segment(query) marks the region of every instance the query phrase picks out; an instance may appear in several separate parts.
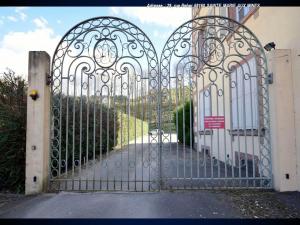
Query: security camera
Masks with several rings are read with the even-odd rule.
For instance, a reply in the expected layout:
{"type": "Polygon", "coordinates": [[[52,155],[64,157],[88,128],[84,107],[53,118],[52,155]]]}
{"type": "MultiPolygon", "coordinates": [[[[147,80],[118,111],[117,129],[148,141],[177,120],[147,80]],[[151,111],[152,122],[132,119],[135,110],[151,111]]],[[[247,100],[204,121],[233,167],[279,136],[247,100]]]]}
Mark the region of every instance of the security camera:
{"type": "Polygon", "coordinates": [[[267,51],[272,51],[270,50],[275,49],[275,45],[276,46],[274,42],[271,42],[267,44],[264,46],[264,49],[267,51]]]}

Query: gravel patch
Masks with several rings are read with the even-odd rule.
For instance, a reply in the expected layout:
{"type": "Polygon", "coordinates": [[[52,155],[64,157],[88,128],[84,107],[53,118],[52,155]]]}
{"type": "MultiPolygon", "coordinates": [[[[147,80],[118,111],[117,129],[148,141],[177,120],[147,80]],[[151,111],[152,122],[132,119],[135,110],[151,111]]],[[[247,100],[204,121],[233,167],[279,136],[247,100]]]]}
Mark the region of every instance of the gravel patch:
{"type": "Polygon", "coordinates": [[[296,202],[298,202],[300,198],[299,192],[287,193],[281,193],[273,191],[267,190],[232,190],[228,191],[222,191],[228,198],[229,201],[232,202],[234,207],[238,209],[245,218],[300,218],[300,207],[296,207],[300,204],[296,202]]]}

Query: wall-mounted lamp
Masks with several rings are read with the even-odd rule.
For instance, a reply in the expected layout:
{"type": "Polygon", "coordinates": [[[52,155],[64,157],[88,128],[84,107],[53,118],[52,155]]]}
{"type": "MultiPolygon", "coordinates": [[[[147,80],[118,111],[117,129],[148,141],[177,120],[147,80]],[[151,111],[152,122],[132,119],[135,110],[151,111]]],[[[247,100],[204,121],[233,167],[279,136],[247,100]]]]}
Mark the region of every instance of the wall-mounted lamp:
{"type": "Polygon", "coordinates": [[[271,42],[267,44],[264,46],[265,51],[266,50],[267,51],[272,51],[270,50],[275,49],[276,44],[273,42],[271,42]]]}
{"type": "Polygon", "coordinates": [[[33,99],[31,100],[36,100],[38,97],[38,91],[36,90],[31,90],[30,94],[28,95],[33,99]]]}

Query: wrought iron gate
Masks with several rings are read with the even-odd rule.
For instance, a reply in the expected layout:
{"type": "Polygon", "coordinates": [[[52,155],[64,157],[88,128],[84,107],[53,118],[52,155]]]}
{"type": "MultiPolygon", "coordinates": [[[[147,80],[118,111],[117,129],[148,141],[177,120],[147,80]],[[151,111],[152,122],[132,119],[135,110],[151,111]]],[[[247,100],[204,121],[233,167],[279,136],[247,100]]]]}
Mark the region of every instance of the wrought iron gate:
{"type": "Polygon", "coordinates": [[[73,27],[61,40],[55,52],[52,64],[52,127],[49,190],[79,190],[83,191],[100,190],[147,191],[165,189],[177,189],[223,187],[271,188],[271,156],[269,126],[267,70],[265,56],[261,45],[252,32],[242,25],[228,18],[211,16],[193,19],[180,26],[170,37],[166,43],[159,62],[154,46],[144,32],[129,22],[115,17],[101,17],[87,20],[73,27]]]}
{"type": "Polygon", "coordinates": [[[163,188],[171,188],[180,189],[193,188],[222,187],[271,188],[271,151],[270,146],[268,92],[267,65],[263,48],[258,40],[252,32],[244,26],[230,19],[222,17],[211,16],[194,19],[183,24],[170,36],[162,52],[160,63],[161,95],[161,126],[163,131],[162,146],[161,174],[163,188]]]}

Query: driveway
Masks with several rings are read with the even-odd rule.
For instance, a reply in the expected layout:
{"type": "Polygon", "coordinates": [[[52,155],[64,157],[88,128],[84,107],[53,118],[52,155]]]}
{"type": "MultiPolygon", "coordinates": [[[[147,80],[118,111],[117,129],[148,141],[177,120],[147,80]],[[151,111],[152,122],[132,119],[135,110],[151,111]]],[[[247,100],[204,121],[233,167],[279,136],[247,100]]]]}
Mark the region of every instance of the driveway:
{"type": "MultiPolygon", "coordinates": [[[[239,178],[239,169],[225,164],[221,161],[212,158],[187,146],[175,142],[167,143],[163,143],[161,154],[161,171],[159,169],[159,157],[157,144],[154,139],[152,144],[149,144],[149,140],[147,136],[136,140],[136,142],[131,142],[119,149],[103,154],[94,161],[90,159],[87,164],[81,167],[75,168],[74,174],[70,171],[66,174],[61,176],[62,182],[53,183],[52,190],[67,190],[84,191],[93,190],[126,191],[154,191],[159,189],[159,171],[162,176],[162,184],[161,188],[166,190],[175,189],[192,188],[190,189],[204,188],[207,186],[214,187],[235,186],[258,186],[262,184],[257,180],[252,181],[237,179],[223,179],[232,177],[239,178]]],[[[245,177],[246,171],[244,167],[241,170],[241,177],[245,177]]],[[[249,167],[248,174],[250,178],[252,175],[252,168],[249,167]]],[[[171,140],[174,141],[178,138],[173,135],[171,140]]]]}
{"type": "Polygon", "coordinates": [[[206,191],[200,192],[186,192],[134,193],[69,193],[62,192],[58,194],[46,194],[24,198],[23,200],[13,202],[0,209],[0,217],[3,218],[236,218],[241,216],[239,212],[231,205],[227,204],[223,201],[225,195],[220,193],[218,194],[206,191]]]}
{"type": "Polygon", "coordinates": [[[253,190],[221,191],[197,190],[199,191],[176,191],[172,192],[168,191],[156,192],[139,192],[123,193],[117,192],[111,193],[103,192],[81,193],[63,192],[30,196],[7,194],[0,194],[0,218],[300,218],[300,192],[280,193],[272,191],[253,190]]]}

